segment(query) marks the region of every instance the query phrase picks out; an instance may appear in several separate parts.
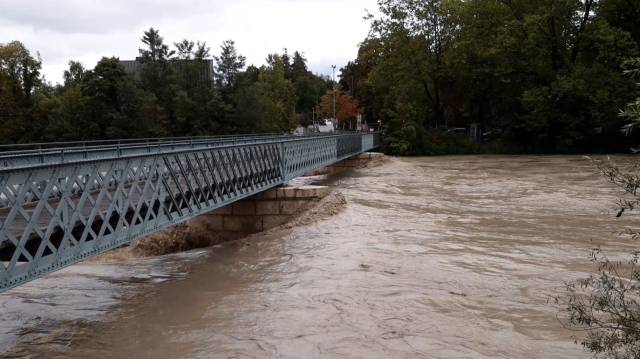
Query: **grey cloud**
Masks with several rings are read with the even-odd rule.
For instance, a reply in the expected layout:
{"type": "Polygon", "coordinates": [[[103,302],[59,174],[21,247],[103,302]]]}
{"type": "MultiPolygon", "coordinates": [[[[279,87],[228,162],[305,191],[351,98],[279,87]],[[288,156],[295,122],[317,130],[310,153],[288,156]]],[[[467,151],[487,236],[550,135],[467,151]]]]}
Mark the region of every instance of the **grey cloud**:
{"type": "Polygon", "coordinates": [[[234,39],[240,52],[248,58],[248,63],[262,65],[267,54],[286,48],[305,52],[311,69],[316,73],[331,74],[330,64],[341,66],[357,55],[357,45],[366,35],[368,26],[362,20],[364,9],[374,7],[377,0],[137,0],[0,0],[0,43],[15,40],[23,41],[30,50],[40,52],[43,60],[43,71],[52,82],[61,81],[62,72],[70,59],[79,60],[91,68],[103,56],[115,56],[125,59],[137,56],[143,30],[151,26],[158,28],[167,43],[188,39],[206,41],[212,48],[212,53],[217,53],[223,40],[234,39]],[[341,26],[329,26],[332,22],[341,26]]]}
{"type": "Polygon", "coordinates": [[[131,30],[151,21],[159,22],[168,18],[185,17],[206,12],[213,12],[218,7],[223,6],[226,1],[209,1],[187,0],[180,1],[162,0],[149,0],[129,1],[125,0],[95,1],[89,2],[82,0],[43,1],[33,0],[5,0],[0,3],[0,22],[22,26],[30,26],[38,31],[46,30],[64,33],[104,33],[131,30]]]}

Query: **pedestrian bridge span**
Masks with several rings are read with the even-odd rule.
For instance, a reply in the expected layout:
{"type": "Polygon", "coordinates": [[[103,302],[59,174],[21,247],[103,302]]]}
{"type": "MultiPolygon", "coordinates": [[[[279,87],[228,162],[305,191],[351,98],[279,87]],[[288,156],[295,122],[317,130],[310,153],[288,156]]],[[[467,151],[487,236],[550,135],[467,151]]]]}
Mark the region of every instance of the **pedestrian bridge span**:
{"type": "Polygon", "coordinates": [[[373,149],[380,145],[380,133],[349,133],[310,136],[270,135],[153,139],[117,141],[19,145],[0,148],[0,292],[4,291],[83,260],[118,247],[137,239],[282,184],[305,173],[373,149]]]}

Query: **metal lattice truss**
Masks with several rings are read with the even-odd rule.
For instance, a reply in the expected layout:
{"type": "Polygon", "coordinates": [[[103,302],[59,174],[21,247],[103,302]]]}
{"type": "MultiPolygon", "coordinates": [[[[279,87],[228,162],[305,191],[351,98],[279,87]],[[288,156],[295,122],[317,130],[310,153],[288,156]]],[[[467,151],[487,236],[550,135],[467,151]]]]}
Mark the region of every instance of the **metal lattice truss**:
{"type": "Polygon", "coordinates": [[[0,292],[171,226],[286,182],[307,172],[377,147],[379,143],[379,134],[351,134],[346,135],[320,136],[268,141],[263,138],[255,143],[204,149],[175,151],[154,154],[80,161],[0,170],[0,292]]]}

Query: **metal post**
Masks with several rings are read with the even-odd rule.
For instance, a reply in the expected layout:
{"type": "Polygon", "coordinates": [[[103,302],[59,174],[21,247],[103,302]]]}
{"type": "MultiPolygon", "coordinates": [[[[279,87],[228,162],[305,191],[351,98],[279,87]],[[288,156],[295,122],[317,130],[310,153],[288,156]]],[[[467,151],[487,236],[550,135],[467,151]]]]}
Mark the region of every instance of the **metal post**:
{"type": "Polygon", "coordinates": [[[286,168],[285,163],[285,159],[284,142],[280,142],[279,147],[280,157],[280,161],[281,175],[283,183],[286,182],[286,176],[285,172],[286,168]]]}

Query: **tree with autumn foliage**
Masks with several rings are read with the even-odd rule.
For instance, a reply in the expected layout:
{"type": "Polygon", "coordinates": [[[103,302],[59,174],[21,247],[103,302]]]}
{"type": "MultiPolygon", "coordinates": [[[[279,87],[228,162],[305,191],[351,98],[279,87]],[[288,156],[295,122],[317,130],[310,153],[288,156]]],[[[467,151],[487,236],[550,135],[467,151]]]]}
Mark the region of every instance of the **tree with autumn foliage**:
{"type": "MultiPolygon", "coordinates": [[[[355,127],[357,116],[363,112],[362,108],[360,106],[359,102],[341,88],[337,88],[336,91],[336,108],[335,108],[337,120],[340,127],[344,129],[354,129],[355,127]]],[[[333,106],[334,102],[334,94],[333,90],[328,90],[322,97],[320,103],[320,113],[326,117],[332,118],[334,109],[333,106]]]]}

